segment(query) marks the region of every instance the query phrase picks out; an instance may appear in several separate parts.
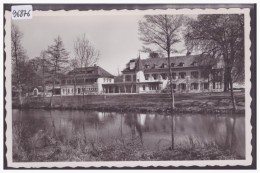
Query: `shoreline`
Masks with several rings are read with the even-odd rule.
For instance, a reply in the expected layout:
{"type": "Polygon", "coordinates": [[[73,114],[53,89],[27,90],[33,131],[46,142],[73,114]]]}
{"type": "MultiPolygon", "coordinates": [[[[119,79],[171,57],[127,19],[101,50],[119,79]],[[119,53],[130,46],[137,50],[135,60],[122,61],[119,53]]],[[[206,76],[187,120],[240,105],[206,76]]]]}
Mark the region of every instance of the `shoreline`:
{"type": "MultiPolygon", "coordinates": [[[[86,110],[114,112],[125,112],[148,113],[171,113],[170,98],[168,94],[138,94],[134,95],[96,95],[74,96],[53,96],[53,101],[52,108],[50,105],[50,97],[35,97],[27,98],[23,107],[19,107],[18,104],[13,103],[13,109],[26,109],[67,110],[86,110]]],[[[216,114],[233,114],[231,103],[228,93],[196,93],[191,94],[187,94],[175,95],[175,104],[176,108],[174,109],[173,113],[200,113],[205,114],[209,113],[216,114]]],[[[244,103],[243,93],[236,93],[237,106],[237,110],[234,114],[245,114],[245,110],[244,103]]]]}

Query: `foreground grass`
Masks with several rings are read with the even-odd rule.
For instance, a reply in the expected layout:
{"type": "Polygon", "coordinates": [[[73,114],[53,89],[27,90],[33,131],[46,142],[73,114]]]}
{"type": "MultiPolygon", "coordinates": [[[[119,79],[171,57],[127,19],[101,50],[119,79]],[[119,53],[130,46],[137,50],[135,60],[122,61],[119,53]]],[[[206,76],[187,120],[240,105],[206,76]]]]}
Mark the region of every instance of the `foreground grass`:
{"type": "Polygon", "coordinates": [[[67,140],[60,138],[55,138],[44,135],[38,135],[38,139],[30,138],[25,141],[21,141],[17,140],[17,136],[14,136],[13,145],[13,160],[16,162],[32,162],[39,161],[37,162],[64,161],[139,161],[148,161],[171,160],[227,160],[242,159],[229,149],[224,148],[213,143],[205,143],[203,144],[194,142],[191,138],[189,142],[176,145],[174,150],[170,150],[170,146],[160,150],[151,151],[144,148],[140,139],[141,138],[125,138],[115,139],[109,144],[96,139],[86,140],[81,136],[75,136],[71,139],[67,140]]]}

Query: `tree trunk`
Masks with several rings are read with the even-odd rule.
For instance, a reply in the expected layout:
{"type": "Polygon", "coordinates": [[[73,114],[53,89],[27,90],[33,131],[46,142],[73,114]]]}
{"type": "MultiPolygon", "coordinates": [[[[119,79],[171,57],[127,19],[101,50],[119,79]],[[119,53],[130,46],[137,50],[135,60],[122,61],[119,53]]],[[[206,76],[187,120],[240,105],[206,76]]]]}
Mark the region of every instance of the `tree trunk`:
{"type": "Polygon", "coordinates": [[[22,99],[22,87],[20,81],[18,82],[19,92],[19,97],[18,95],[19,101],[19,107],[22,107],[23,102],[22,99]]]}
{"type": "Polygon", "coordinates": [[[173,89],[172,76],[171,68],[170,59],[170,51],[168,51],[168,64],[169,70],[168,68],[169,72],[170,85],[171,97],[171,106],[172,122],[172,132],[171,136],[172,140],[171,149],[174,150],[174,127],[173,127],[174,125],[173,120],[174,122],[174,117],[175,115],[173,113],[174,107],[175,109],[174,98],[174,93],[173,89]]]}
{"type": "Polygon", "coordinates": [[[235,97],[233,91],[233,85],[231,73],[230,74],[230,81],[229,79],[230,85],[231,99],[232,100],[233,112],[236,112],[236,106],[235,97]]]}
{"type": "Polygon", "coordinates": [[[224,71],[224,92],[225,92],[229,91],[230,79],[229,81],[230,76],[229,78],[229,72],[226,68],[224,71]]]}

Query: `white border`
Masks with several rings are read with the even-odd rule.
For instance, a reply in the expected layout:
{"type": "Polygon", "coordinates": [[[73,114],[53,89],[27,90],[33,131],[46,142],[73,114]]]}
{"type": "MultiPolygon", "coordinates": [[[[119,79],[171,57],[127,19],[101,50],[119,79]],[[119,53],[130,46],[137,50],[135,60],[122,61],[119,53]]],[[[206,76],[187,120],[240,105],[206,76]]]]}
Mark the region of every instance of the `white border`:
{"type": "Polygon", "coordinates": [[[250,123],[251,115],[251,111],[250,106],[252,98],[250,97],[251,81],[250,83],[251,73],[250,69],[251,63],[250,58],[251,54],[250,49],[251,43],[249,35],[251,29],[250,26],[250,14],[249,16],[250,9],[231,8],[229,9],[222,8],[218,9],[182,9],[174,10],[176,9],[158,10],[113,10],[107,11],[103,10],[93,11],[92,10],[86,11],[80,11],[76,10],[70,11],[66,11],[62,10],[58,11],[33,11],[33,16],[59,16],[82,15],[134,15],[157,14],[224,14],[237,13],[244,14],[245,18],[244,25],[245,23],[245,97],[245,104],[246,112],[245,118],[246,150],[246,160],[221,160],[193,161],[124,161],[102,162],[13,162],[12,157],[12,135],[11,94],[11,40],[10,42],[11,34],[11,15],[9,11],[5,11],[5,16],[6,22],[5,29],[6,33],[5,38],[6,49],[5,47],[6,56],[6,60],[5,65],[6,69],[5,73],[6,79],[6,106],[7,114],[5,120],[7,124],[6,136],[7,138],[6,142],[7,150],[6,158],[7,156],[7,166],[16,168],[21,167],[29,168],[46,167],[56,167],[60,168],[65,167],[98,167],[102,166],[111,167],[113,166],[118,167],[125,167],[123,166],[132,167],[141,166],[145,167],[150,166],[161,166],[165,167],[170,166],[225,166],[229,165],[232,166],[241,165],[245,166],[247,165],[251,165],[252,161],[251,151],[252,151],[251,141],[252,137],[251,131],[252,127],[250,123]]]}

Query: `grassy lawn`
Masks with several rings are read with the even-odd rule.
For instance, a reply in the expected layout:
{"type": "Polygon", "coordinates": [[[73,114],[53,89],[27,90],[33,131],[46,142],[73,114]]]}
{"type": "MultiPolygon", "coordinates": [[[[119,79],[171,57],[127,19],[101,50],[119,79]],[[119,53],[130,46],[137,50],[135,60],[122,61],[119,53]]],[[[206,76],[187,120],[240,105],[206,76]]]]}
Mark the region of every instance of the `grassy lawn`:
{"type": "MultiPolygon", "coordinates": [[[[130,111],[147,112],[151,111],[156,112],[168,112],[171,108],[171,98],[169,94],[163,94],[123,94],[95,95],[75,96],[57,96],[53,97],[53,108],[72,109],[90,109],[95,110],[118,111],[130,111]]],[[[228,113],[232,108],[232,103],[230,98],[230,93],[226,92],[219,93],[187,93],[175,94],[175,111],[182,112],[207,112],[214,111],[211,113],[228,113]]],[[[49,108],[50,102],[50,98],[39,98],[29,98],[26,102],[25,107],[34,108],[49,108]]],[[[235,95],[237,108],[239,113],[244,113],[245,97],[243,92],[236,92],[235,95]]]]}

